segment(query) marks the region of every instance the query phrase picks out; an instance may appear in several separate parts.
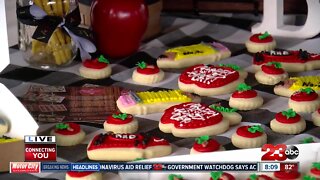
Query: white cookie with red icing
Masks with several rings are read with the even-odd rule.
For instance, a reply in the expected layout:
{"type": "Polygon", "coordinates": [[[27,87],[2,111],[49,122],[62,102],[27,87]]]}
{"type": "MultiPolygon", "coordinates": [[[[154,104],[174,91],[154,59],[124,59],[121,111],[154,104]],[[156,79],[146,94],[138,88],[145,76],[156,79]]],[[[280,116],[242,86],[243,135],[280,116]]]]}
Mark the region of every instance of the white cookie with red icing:
{"type": "Polygon", "coordinates": [[[310,176],[315,178],[320,179],[320,162],[314,162],[313,164],[312,162],[312,167],[310,169],[307,174],[310,176]]]}
{"type": "Polygon", "coordinates": [[[277,62],[271,62],[261,66],[261,70],[256,72],[255,75],[256,80],[260,83],[262,84],[269,85],[273,85],[277,84],[282,81],[286,80],[288,77],[288,73],[283,70],[285,69],[281,68],[281,64],[277,62]]]}
{"type": "Polygon", "coordinates": [[[108,116],[106,120],[103,125],[106,132],[110,132],[109,131],[116,133],[133,133],[137,132],[138,128],[138,122],[132,115],[123,113],[118,113],[120,114],[115,114],[108,116]]]}
{"type": "Polygon", "coordinates": [[[276,114],[275,119],[274,119],[270,122],[270,126],[273,131],[278,133],[285,134],[298,134],[302,132],[306,129],[306,123],[304,119],[301,116],[291,109],[288,109],[290,110],[280,112],[276,114]]]}
{"type": "Polygon", "coordinates": [[[262,106],[263,104],[263,99],[262,97],[258,95],[258,93],[249,86],[244,83],[242,83],[237,87],[237,91],[233,92],[229,100],[229,106],[233,108],[235,108],[239,110],[251,110],[256,109],[262,106]]]}
{"type": "Polygon", "coordinates": [[[171,154],[172,150],[171,146],[167,140],[163,139],[157,137],[145,134],[114,134],[110,132],[109,133],[96,135],[89,143],[87,149],[87,155],[90,160],[105,161],[130,161],[134,160],[138,158],[152,158],[166,156],[171,154]]]}
{"type": "Polygon", "coordinates": [[[66,173],[66,176],[65,180],[100,180],[104,179],[102,178],[102,174],[97,172],[86,172],[88,171],[81,172],[71,171],[66,173]]]}
{"type": "Polygon", "coordinates": [[[320,107],[318,110],[312,113],[312,122],[313,120],[314,125],[319,126],[320,126],[320,107]]]}
{"type": "Polygon", "coordinates": [[[142,61],[137,64],[138,66],[134,71],[132,75],[132,80],[140,84],[152,84],[157,83],[163,80],[165,75],[164,72],[155,65],[148,65],[144,62],[142,61]]]}
{"type": "Polygon", "coordinates": [[[159,124],[159,128],[162,132],[167,133],[171,133],[177,137],[197,137],[205,135],[215,135],[220,134],[228,130],[229,126],[229,121],[223,118],[221,113],[212,109],[208,106],[203,104],[197,103],[181,103],[183,104],[176,105],[166,109],[163,115],[160,120],[159,124]]]}
{"type": "Polygon", "coordinates": [[[294,111],[304,113],[311,113],[317,110],[320,106],[320,100],[319,96],[313,89],[309,88],[305,88],[296,92],[292,95],[291,95],[289,100],[288,102],[288,106],[294,110],[294,111]]]}
{"type": "Polygon", "coordinates": [[[56,141],[58,146],[73,146],[79,144],[83,141],[85,137],[85,133],[78,124],[74,123],[69,123],[69,122],[67,123],[58,123],[55,127],[51,132],[51,136],[52,135],[56,137],[56,141]]]}
{"type": "Polygon", "coordinates": [[[263,51],[269,51],[275,49],[276,45],[276,42],[272,36],[267,32],[263,33],[265,34],[258,33],[260,34],[253,34],[245,44],[247,48],[248,51],[252,53],[255,53],[263,51]]]}
{"type": "Polygon", "coordinates": [[[247,76],[241,76],[239,72],[235,70],[230,67],[222,66],[218,66],[199,64],[201,65],[196,65],[186,69],[180,76],[178,80],[178,84],[179,88],[183,91],[197,94],[203,96],[209,96],[225,94],[233,92],[240,83],[244,82],[244,78],[247,76]]]}
{"type": "Polygon", "coordinates": [[[210,175],[211,176],[209,180],[235,180],[235,177],[232,175],[226,172],[219,171],[217,172],[211,172],[210,175]]]}
{"type": "Polygon", "coordinates": [[[92,79],[101,79],[109,77],[111,74],[112,70],[108,60],[101,55],[99,58],[97,58],[90,60],[85,60],[82,64],[79,69],[80,75],[85,78],[92,79]]]}
{"type": "Polygon", "coordinates": [[[267,136],[263,129],[260,125],[254,125],[252,126],[242,126],[238,128],[231,138],[232,143],[235,147],[247,149],[248,148],[256,148],[261,147],[265,144],[267,143],[267,136]]]}
{"type": "Polygon", "coordinates": [[[226,149],[221,145],[216,140],[212,139],[211,140],[209,136],[203,136],[196,138],[196,140],[193,145],[193,146],[190,151],[190,154],[194,154],[207,153],[209,152],[222,151],[226,149]]]}
{"type": "Polygon", "coordinates": [[[300,172],[296,171],[276,171],[278,172],[274,172],[273,175],[274,180],[303,180],[303,176],[300,172]]]}

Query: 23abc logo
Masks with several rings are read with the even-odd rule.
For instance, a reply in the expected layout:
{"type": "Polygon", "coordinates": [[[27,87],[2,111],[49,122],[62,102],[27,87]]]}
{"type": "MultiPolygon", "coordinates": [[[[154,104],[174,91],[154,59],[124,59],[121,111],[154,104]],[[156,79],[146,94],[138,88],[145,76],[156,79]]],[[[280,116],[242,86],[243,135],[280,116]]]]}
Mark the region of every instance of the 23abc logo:
{"type": "Polygon", "coordinates": [[[265,144],[261,149],[262,152],[266,152],[261,158],[262,161],[283,161],[287,159],[288,159],[292,160],[297,158],[299,155],[299,150],[297,147],[293,146],[288,146],[284,144],[273,145],[271,144],[265,144]]]}

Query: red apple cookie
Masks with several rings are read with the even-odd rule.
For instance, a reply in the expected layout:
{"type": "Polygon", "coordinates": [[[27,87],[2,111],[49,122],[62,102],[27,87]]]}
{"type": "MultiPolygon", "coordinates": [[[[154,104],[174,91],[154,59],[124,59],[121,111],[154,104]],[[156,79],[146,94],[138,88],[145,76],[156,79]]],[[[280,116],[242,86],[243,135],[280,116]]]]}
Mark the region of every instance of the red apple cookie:
{"type": "Polygon", "coordinates": [[[178,81],[178,85],[181,90],[187,92],[194,93],[203,96],[209,96],[225,94],[232,92],[236,89],[237,85],[243,82],[245,80],[240,76],[239,72],[229,67],[221,66],[219,67],[211,65],[207,65],[201,64],[202,65],[197,65],[186,69],[180,76],[178,81]]]}
{"type": "Polygon", "coordinates": [[[231,96],[229,102],[229,106],[233,108],[235,108],[239,110],[251,110],[259,108],[263,104],[263,100],[262,97],[260,97],[256,91],[251,88],[252,87],[245,84],[246,83],[242,83],[238,85],[237,90],[231,96]]]}
{"type": "Polygon", "coordinates": [[[270,126],[273,131],[278,133],[285,134],[298,134],[304,131],[306,127],[306,123],[304,119],[292,109],[288,109],[290,110],[280,112],[276,114],[275,119],[274,119],[270,122],[270,126]]]}
{"type": "Polygon", "coordinates": [[[311,88],[305,88],[296,92],[292,95],[290,97],[288,104],[290,108],[297,112],[307,113],[311,113],[317,110],[320,106],[320,99],[318,94],[311,88]]]}
{"type": "Polygon", "coordinates": [[[211,140],[209,136],[202,136],[197,138],[192,148],[191,149],[190,154],[197,154],[210,152],[219,151],[225,150],[224,147],[219,144],[216,140],[212,139],[211,140]]]}
{"type": "Polygon", "coordinates": [[[96,135],[89,144],[87,148],[87,155],[90,160],[105,161],[132,161],[138,158],[151,158],[165,156],[171,154],[172,149],[168,141],[164,139],[159,138],[146,134],[116,134],[109,132],[110,133],[96,135]]]}
{"type": "Polygon", "coordinates": [[[248,180],[272,180],[274,179],[266,175],[260,174],[262,175],[252,174],[249,176],[250,177],[246,179],[248,180]]]}
{"type": "Polygon", "coordinates": [[[102,79],[110,76],[111,74],[111,66],[109,65],[109,61],[101,55],[99,58],[97,58],[90,60],[85,60],[82,64],[79,69],[80,75],[85,78],[92,79],[102,79]]]}
{"type": "Polygon", "coordinates": [[[56,137],[56,141],[58,146],[71,146],[79,144],[83,141],[85,137],[85,133],[78,124],[74,123],[58,123],[55,127],[51,132],[51,135],[56,137]]]}
{"type": "Polygon", "coordinates": [[[269,62],[269,63],[262,65],[260,70],[255,73],[255,77],[258,82],[262,84],[269,85],[273,85],[277,84],[282,81],[286,80],[288,77],[288,73],[283,70],[281,63],[277,62],[269,62]]]}
{"type": "Polygon", "coordinates": [[[274,175],[275,180],[302,180],[303,177],[302,176],[300,172],[296,171],[276,171],[278,172],[274,172],[273,177],[274,175]]]}
{"type": "Polygon", "coordinates": [[[181,103],[183,104],[176,105],[166,109],[159,123],[159,127],[161,131],[167,133],[171,133],[177,137],[197,137],[205,135],[215,135],[220,134],[228,130],[229,126],[229,121],[223,118],[222,114],[212,109],[208,106],[203,104],[197,103],[181,103]]]}
{"type": "Polygon", "coordinates": [[[245,44],[248,51],[248,52],[255,53],[263,51],[269,51],[275,49],[276,46],[276,42],[272,36],[267,32],[263,33],[265,34],[258,33],[260,34],[253,34],[245,44]]]}
{"type": "Polygon", "coordinates": [[[211,172],[210,175],[210,177],[211,175],[210,180],[235,180],[235,177],[232,175],[228,173],[219,171],[217,172],[211,172]]]}
{"type": "Polygon", "coordinates": [[[138,62],[137,66],[138,66],[134,71],[132,75],[132,80],[138,83],[143,84],[152,84],[157,83],[163,80],[164,76],[164,72],[161,70],[155,65],[149,65],[142,61],[143,62],[138,62]]]}
{"type": "Polygon", "coordinates": [[[102,174],[97,172],[90,172],[86,171],[82,172],[70,171],[66,173],[66,177],[65,180],[102,180],[102,174]]]}
{"type": "Polygon", "coordinates": [[[314,162],[313,164],[312,162],[312,166],[311,168],[307,174],[312,177],[319,179],[320,179],[320,162],[314,162]]]}
{"type": "Polygon", "coordinates": [[[267,143],[267,136],[263,128],[259,125],[254,125],[252,126],[243,126],[239,127],[233,135],[232,134],[231,140],[234,146],[238,147],[239,148],[245,148],[243,149],[250,148],[257,148],[262,146],[262,145],[267,143]]]}
{"type": "Polygon", "coordinates": [[[138,129],[138,122],[132,115],[123,113],[117,113],[119,114],[114,114],[107,117],[106,121],[104,123],[104,128],[106,132],[110,132],[109,131],[116,133],[135,133],[138,129]]]}

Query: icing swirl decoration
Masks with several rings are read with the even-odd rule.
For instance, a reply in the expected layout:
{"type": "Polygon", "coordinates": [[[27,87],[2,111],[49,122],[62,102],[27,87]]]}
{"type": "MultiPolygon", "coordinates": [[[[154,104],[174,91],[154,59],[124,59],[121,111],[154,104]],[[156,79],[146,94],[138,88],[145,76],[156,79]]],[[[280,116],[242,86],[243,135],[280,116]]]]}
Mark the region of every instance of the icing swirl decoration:
{"type": "Polygon", "coordinates": [[[258,36],[259,40],[261,40],[265,39],[271,35],[266,31],[264,34],[258,36]]]}
{"type": "Polygon", "coordinates": [[[147,68],[147,64],[143,61],[142,62],[138,62],[136,65],[141,69],[143,69],[147,68]]]}
{"type": "Polygon", "coordinates": [[[316,178],[309,175],[307,175],[303,177],[303,180],[316,180],[316,178]]]}
{"type": "Polygon", "coordinates": [[[219,171],[215,172],[211,172],[210,175],[212,180],[218,180],[222,177],[223,173],[222,171],[219,171]]]}
{"type": "Polygon", "coordinates": [[[238,110],[235,108],[229,108],[217,105],[210,105],[209,107],[215,110],[220,112],[224,112],[229,113],[235,112],[238,110]]]}
{"type": "Polygon", "coordinates": [[[242,70],[241,69],[238,65],[232,64],[219,64],[220,67],[227,67],[232,69],[236,71],[242,70]]]}
{"type": "Polygon", "coordinates": [[[237,87],[237,89],[235,90],[240,91],[248,91],[252,89],[252,87],[244,83],[240,83],[237,87]]]}
{"type": "Polygon", "coordinates": [[[109,60],[107,59],[102,55],[100,55],[99,59],[98,57],[98,62],[108,64],[110,64],[109,60]]]}
{"type": "Polygon", "coordinates": [[[253,133],[259,132],[263,133],[264,132],[263,128],[259,125],[254,125],[248,128],[248,132],[253,133]]]}
{"type": "Polygon", "coordinates": [[[59,130],[64,130],[69,128],[69,125],[64,123],[60,123],[56,124],[55,128],[59,130]]]}
{"type": "Polygon", "coordinates": [[[308,87],[309,88],[306,88],[300,89],[300,92],[303,92],[307,94],[310,94],[315,92],[313,89],[308,87]]]}
{"type": "Polygon", "coordinates": [[[286,111],[282,111],[282,115],[285,116],[286,116],[287,119],[296,117],[297,114],[296,113],[293,109],[289,109],[286,111]]]}
{"type": "Polygon", "coordinates": [[[121,113],[123,114],[113,114],[112,117],[115,118],[123,120],[124,120],[129,116],[125,113],[121,113]]]}
{"type": "Polygon", "coordinates": [[[205,135],[206,136],[202,136],[195,139],[198,145],[199,144],[203,144],[205,147],[205,143],[209,141],[208,140],[211,138],[209,136],[205,135]]]}

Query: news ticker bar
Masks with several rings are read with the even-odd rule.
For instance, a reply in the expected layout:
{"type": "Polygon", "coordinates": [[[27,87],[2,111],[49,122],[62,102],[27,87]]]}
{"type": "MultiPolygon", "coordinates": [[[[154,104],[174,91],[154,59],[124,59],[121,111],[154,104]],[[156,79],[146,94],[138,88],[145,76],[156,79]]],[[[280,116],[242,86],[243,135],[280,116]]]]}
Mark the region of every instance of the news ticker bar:
{"type": "Polygon", "coordinates": [[[138,172],[147,171],[226,171],[259,172],[257,171],[266,172],[282,171],[293,170],[298,170],[299,163],[295,162],[233,162],[209,163],[161,163],[140,163],[136,162],[130,163],[73,163],[48,162],[10,162],[10,173],[17,173],[30,172],[34,173],[47,172],[52,172],[83,171],[103,171],[107,172],[128,171],[140,171],[138,172]]]}

